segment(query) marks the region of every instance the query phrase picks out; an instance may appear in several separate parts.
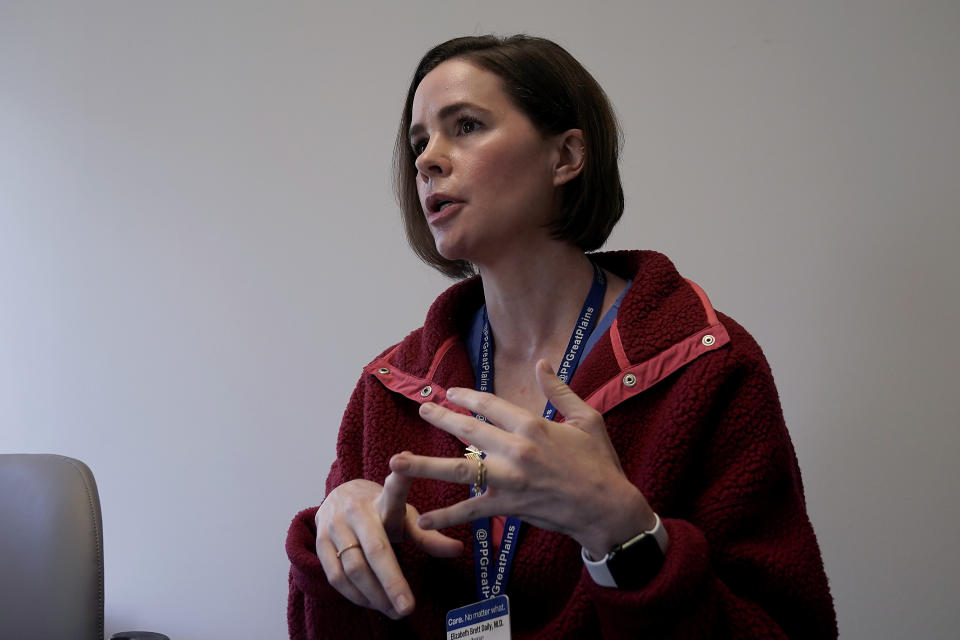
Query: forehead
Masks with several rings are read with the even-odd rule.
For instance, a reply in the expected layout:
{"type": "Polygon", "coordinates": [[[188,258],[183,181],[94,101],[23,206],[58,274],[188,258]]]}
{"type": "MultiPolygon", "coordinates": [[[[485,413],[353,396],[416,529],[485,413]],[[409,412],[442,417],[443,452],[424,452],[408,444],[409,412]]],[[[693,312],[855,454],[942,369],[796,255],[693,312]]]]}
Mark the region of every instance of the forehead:
{"type": "Polygon", "coordinates": [[[500,78],[495,74],[467,61],[460,59],[451,59],[440,64],[425,76],[416,90],[412,107],[412,124],[422,123],[428,120],[447,104],[468,103],[493,111],[500,111],[511,108],[510,102],[503,90],[500,78]]]}

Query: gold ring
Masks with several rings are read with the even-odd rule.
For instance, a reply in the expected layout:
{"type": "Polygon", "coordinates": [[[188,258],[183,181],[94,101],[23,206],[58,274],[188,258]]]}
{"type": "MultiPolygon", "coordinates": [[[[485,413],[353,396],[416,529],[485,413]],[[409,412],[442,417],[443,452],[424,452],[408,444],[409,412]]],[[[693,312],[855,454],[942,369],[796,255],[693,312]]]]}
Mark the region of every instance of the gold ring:
{"type": "Polygon", "coordinates": [[[476,496],[482,494],[484,485],[486,484],[486,467],[481,459],[477,459],[478,464],[476,481],[473,486],[473,492],[476,496]]]}
{"type": "Polygon", "coordinates": [[[351,544],[336,552],[337,559],[340,559],[342,554],[349,550],[354,548],[358,548],[361,546],[359,542],[351,544]]]}

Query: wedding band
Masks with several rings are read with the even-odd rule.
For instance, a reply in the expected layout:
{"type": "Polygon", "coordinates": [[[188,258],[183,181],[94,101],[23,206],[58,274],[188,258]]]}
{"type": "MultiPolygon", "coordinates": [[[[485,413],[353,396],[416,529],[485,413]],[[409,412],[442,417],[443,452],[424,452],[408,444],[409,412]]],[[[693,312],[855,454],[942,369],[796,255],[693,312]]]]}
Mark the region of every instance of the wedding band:
{"type": "Polygon", "coordinates": [[[482,460],[478,459],[477,461],[478,465],[476,481],[473,486],[473,493],[476,495],[480,495],[486,482],[486,468],[482,460]]]}
{"type": "Polygon", "coordinates": [[[342,554],[349,550],[354,548],[358,548],[361,546],[359,542],[351,544],[336,552],[337,559],[340,559],[342,554]]]}

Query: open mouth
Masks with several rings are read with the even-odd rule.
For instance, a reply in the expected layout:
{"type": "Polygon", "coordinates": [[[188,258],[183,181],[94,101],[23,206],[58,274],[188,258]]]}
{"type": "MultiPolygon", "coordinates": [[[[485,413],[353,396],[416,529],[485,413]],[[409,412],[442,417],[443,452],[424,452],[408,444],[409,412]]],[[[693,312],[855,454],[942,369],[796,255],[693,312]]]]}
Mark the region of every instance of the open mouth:
{"type": "Polygon", "coordinates": [[[433,194],[426,199],[426,208],[428,213],[438,213],[453,205],[462,202],[446,194],[439,193],[433,194]]]}

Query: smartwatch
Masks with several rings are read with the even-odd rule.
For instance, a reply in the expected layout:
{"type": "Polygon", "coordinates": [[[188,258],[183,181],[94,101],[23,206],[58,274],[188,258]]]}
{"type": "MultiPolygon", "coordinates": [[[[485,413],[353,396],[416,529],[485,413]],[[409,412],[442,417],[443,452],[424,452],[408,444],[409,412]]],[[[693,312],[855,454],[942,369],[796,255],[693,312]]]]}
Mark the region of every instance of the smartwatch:
{"type": "Polygon", "coordinates": [[[665,553],[669,543],[669,537],[659,518],[655,513],[656,520],[654,528],[649,531],[645,531],[625,542],[617,545],[601,559],[596,561],[590,558],[585,549],[581,548],[581,557],[592,579],[600,586],[631,590],[643,587],[659,572],[665,560],[665,553]]]}

